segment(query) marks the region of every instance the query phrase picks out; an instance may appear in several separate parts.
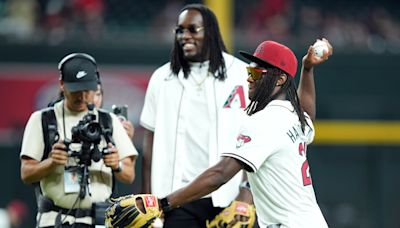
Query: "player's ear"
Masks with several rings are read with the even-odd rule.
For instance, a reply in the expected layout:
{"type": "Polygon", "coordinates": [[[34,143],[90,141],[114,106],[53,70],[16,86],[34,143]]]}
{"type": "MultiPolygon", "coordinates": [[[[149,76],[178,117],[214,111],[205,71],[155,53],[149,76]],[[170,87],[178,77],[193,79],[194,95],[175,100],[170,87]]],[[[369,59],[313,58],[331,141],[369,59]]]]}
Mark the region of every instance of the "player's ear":
{"type": "Polygon", "coordinates": [[[281,73],[283,74],[280,74],[277,81],[276,86],[280,86],[284,84],[287,80],[287,75],[285,73],[281,73]]]}
{"type": "Polygon", "coordinates": [[[63,93],[64,91],[64,81],[63,80],[59,80],[60,85],[60,89],[63,93]]]}

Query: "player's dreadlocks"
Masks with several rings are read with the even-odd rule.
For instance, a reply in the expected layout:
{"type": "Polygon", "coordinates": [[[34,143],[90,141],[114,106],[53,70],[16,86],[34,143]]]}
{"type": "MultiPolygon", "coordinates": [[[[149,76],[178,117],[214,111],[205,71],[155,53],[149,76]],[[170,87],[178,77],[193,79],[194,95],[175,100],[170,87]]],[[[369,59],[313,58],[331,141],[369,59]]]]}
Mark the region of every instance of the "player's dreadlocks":
{"type": "MultiPolygon", "coordinates": [[[[210,9],[205,6],[201,4],[190,4],[182,8],[180,12],[181,13],[186,10],[196,10],[200,12],[202,16],[205,35],[204,39],[203,48],[201,52],[201,57],[202,55],[205,59],[208,55],[210,61],[209,68],[209,72],[216,76],[215,77],[223,81],[226,77],[226,70],[225,63],[223,57],[222,52],[227,52],[220,31],[216,16],[210,9]]],[[[171,52],[171,69],[174,74],[178,75],[179,71],[182,69],[184,73],[184,77],[187,78],[190,72],[190,66],[188,61],[184,57],[182,48],[179,44],[177,40],[175,39],[173,48],[171,52]]]]}
{"type": "Polygon", "coordinates": [[[251,98],[251,102],[245,110],[249,116],[265,108],[271,101],[275,99],[280,95],[284,93],[286,94],[286,99],[290,101],[294,108],[299,118],[301,126],[303,133],[305,128],[306,123],[305,116],[302,110],[298,96],[296,90],[296,86],[293,78],[288,75],[286,82],[281,85],[281,89],[275,94],[271,95],[277,83],[278,78],[282,74],[287,74],[283,71],[279,69],[275,68],[268,68],[265,76],[256,84],[255,93],[253,98],[251,98]]]}

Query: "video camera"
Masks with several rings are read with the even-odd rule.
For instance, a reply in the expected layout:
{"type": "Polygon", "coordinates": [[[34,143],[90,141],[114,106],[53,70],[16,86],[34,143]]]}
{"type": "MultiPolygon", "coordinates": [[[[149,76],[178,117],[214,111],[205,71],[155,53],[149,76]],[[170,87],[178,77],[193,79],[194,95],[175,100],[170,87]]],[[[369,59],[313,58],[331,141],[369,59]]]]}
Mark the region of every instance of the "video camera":
{"type": "Polygon", "coordinates": [[[96,116],[93,111],[94,105],[89,103],[88,105],[89,112],[80,120],[76,126],[72,127],[71,131],[72,135],[71,140],[66,142],[67,147],[68,151],[70,157],[75,157],[79,158],[79,164],[83,164],[89,166],[91,165],[91,160],[97,162],[101,159],[102,155],[107,154],[108,152],[107,146],[103,148],[101,153],[98,147],[102,136],[105,137],[107,142],[108,142],[107,138],[112,136],[102,131],[102,128],[98,122],[96,122],[96,116]],[[81,145],[81,148],[75,151],[71,146],[73,143],[81,145]]]}
{"type": "Polygon", "coordinates": [[[112,141],[110,133],[106,131],[104,132],[99,122],[96,121],[96,116],[94,113],[94,104],[88,104],[88,108],[89,112],[80,120],[76,126],[72,127],[71,131],[72,135],[71,140],[64,140],[67,147],[68,155],[71,157],[75,157],[79,159],[78,165],[80,168],[79,172],[80,172],[82,176],[81,183],[81,187],[79,197],[84,198],[86,191],[86,187],[88,183],[88,166],[90,166],[92,160],[97,162],[103,157],[101,156],[109,153],[107,145],[103,148],[101,153],[98,147],[100,143],[102,137],[104,137],[107,143],[112,141]],[[71,145],[79,144],[80,148],[71,145]]]}
{"type": "Polygon", "coordinates": [[[72,140],[73,142],[77,142],[92,143],[97,144],[100,142],[101,136],[101,128],[99,123],[94,121],[97,119],[94,113],[89,113],[84,116],[82,120],[80,120],[78,124],[71,129],[72,133],[72,140]]]}

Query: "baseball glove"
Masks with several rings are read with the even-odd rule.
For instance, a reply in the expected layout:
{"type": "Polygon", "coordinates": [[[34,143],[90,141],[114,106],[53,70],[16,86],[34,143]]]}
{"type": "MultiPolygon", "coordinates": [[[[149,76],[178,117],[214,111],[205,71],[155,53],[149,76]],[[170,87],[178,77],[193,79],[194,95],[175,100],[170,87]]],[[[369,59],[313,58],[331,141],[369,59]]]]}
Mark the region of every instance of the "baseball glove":
{"type": "Polygon", "coordinates": [[[138,195],[128,195],[120,197],[116,199],[112,199],[113,203],[110,207],[107,208],[105,215],[105,221],[106,227],[111,228],[123,228],[150,227],[154,220],[161,215],[161,211],[159,209],[158,199],[154,195],[148,194],[140,194],[138,195]],[[137,202],[138,201],[142,201],[142,204],[137,202]],[[141,207],[144,210],[140,210],[141,207]]]}
{"type": "Polygon", "coordinates": [[[242,228],[246,227],[250,228],[253,227],[255,220],[255,209],[254,205],[251,205],[244,202],[237,201],[233,201],[230,206],[226,208],[211,221],[212,222],[207,221],[207,228],[223,228],[227,227],[238,228],[242,228]],[[244,219],[246,221],[240,221],[244,219]]]}

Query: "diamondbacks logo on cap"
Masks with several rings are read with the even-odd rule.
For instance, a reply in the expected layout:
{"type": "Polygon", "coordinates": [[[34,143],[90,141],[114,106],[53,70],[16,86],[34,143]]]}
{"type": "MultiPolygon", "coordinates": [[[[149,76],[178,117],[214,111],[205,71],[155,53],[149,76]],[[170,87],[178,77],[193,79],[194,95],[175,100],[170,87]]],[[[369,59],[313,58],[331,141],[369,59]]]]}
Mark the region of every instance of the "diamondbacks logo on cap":
{"type": "Polygon", "coordinates": [[[245,52],[240,52],[241,55],[251,61],[262,65],[265,63],[274,67],[278,68],[287,73],[292,77],[295,77],[297,69],[297,60],[295,55],[291,49],[284,45],[273,41],[267,40],[258,45],[253,55],[249,53],[245,52]]]}
{"type": "Polygon", "coordinates": [[[241,147],[246,143],[250,142],[251,140],[252,139],[248,136],[240,134],[237,138],[236,148],[240,148],[241,147]]]}
{"type": "Polygon", "coordinates": [[[76,78],[79,79],[84,77],[88,74],[84,71],[80,71],[76,74],[76,78]]]}
{"type": "Polygon", "coordinates": [[[254,54],[255,55],[257,56],[261,54],[261,56],[264,51],[264,46],[263,45],[259,45],[256,50],[254,54]]]}

